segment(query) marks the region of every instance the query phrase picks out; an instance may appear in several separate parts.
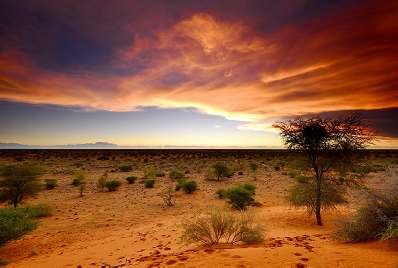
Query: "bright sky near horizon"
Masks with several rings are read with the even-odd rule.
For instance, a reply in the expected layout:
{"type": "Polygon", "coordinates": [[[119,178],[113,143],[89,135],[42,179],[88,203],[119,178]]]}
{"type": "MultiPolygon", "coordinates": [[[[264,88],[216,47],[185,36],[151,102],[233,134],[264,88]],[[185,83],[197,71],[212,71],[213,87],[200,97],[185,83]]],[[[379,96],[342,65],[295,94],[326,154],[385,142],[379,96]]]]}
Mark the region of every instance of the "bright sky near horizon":
{"type": "Polygon", "coordinates": [[[5,0],[0,2],[0,143],[15,143],[40,145],[78,144],[104,141],[126,146],[159,146],[278,147],[282,145],[277,133],[271,126],[277,120],[307,115],[339,116],[346,111],[358,114],[376,130],[379,137],[376,146],[398,148],[398,1],[317,1],[313,0],[189,1],[99,1],[5,0]]]}

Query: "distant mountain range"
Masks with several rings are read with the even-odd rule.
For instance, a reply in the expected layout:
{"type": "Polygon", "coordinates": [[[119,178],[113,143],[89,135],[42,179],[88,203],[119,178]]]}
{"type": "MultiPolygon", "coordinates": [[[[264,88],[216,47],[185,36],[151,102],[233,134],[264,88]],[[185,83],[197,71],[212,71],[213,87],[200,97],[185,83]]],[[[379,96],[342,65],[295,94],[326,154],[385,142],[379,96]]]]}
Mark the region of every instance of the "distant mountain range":
{"type": "Polygon", "coordinates": [[[203,146],[180,146],[176,145],[156,146],[123,146],[111,143],[105,142],[96,142],[94,143],[73,144],[59,145],[50,145],[46,146],[44,145],[30,145],[15,143],[0,143],[0,149],[280,149],[280,147],[262,147],[256,146],[250,147],[228,146],[211,146],[207,147],[203,146]]]}
{"type": "Polygon", "coordinates": [[[16,143],[0,143],[0,149],[115,149],[120,147],[116,144],[105,142],[96,142],[94,143],[73,144],[59,145],[48,146],[40,145],[28,145],[16,143]]]}

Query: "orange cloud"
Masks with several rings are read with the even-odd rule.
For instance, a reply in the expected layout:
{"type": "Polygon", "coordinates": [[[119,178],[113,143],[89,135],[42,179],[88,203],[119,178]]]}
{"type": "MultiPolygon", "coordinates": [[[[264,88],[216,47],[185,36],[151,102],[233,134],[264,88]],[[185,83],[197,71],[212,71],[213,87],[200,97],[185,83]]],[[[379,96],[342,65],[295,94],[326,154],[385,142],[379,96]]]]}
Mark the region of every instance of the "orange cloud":
{"type": "Polygon", "coordinates": [[[45,71],[27,60],[23,55],[7,52],[0,55],[0,98],[22,102],[80,106],[92,109],[103,109],[115,111],[133,110],[141,106],[178,107],[194,107],[206,113],[221,115],[229,119],[235,119],[249,122],[241,129],[269,129],[266,121],[276,117],[336,110],[355,109],[374,109],[398,106],[398,80],[396,76],[398,69],[398,42],[396,33],[398,9],[379,4],[348,10],[344,13],[299,25],[289,25],[269,34],[260,34],[243,23],[222,20],[213,15],[198,13],[184,18],[168,29],[158,29],[150,34],[133,34],[134,40],[130,47],[121,49],[114,56],[113,63],[115,68],[134,69],[140,65],[144,66],[135,72],[109,75],[90,73],[67,74],[45,71]]]}

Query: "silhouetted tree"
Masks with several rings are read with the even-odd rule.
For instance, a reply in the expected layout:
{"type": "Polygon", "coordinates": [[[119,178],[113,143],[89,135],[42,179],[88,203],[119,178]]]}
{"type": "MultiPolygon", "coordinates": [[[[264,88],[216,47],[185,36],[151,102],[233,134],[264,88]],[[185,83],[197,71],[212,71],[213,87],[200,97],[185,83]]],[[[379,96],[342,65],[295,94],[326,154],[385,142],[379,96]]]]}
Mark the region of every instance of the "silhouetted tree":
{"type": "Polygon", "coordinates": [[[274,127],[280,130],[280,134],[285,144],[291,150],[299,150],[307,155],[311,169],[314,174],[313,179],[308,182],[296,185],[291,192],[293,196],[290,199],[294,205],[306,206],[310,213],[315,212],[317,224],[322,226],[321,211],[322,208],[330,208],[345,201],[342,191],[345,189],[341,186],[349,185],[356,182],[348,178],[344,181],[335,177],[331,171],[336,168],[346,170],[351,165],[352,161],[353,152],[364,148],[371,143],[373,139],[373,135],[369,128],[363,124],[361,120],[355,116],[349,116],[342,119],[326,119],[316,118],[304,119],[300,118],[276,123],[274,127]]]}

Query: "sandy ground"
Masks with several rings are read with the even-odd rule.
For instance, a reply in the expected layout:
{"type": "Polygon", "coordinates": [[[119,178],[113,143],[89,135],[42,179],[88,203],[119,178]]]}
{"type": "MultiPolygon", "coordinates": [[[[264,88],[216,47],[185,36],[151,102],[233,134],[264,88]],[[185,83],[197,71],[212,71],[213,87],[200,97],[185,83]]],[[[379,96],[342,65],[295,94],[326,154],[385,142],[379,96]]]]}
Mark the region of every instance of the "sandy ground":
{"type": "MultiPolygon", "coordinates": [[[[10,260],[9,267],[194,267],[398,267],[398,255],[397,246],[387,242],[347,243],[338,242],[332,238],[336,221],[344,217],[353,207],[341,207],[336,210],[324,214],[325,225],[321,227],[315,225],[314,219],[308,217],[305,210],[298,210],[289,206],[284,198],[287,189],[293,181],[286,173],[287,167],[277,171],[273,168],[280,160],[272,158],[259,158],[248,156],[239,159],[239,164],[245,166],[250,160],[259,163],[259,170],[255,180],[245,169],[242,175],[235,175],[230,179],[219,182],[205,180],[205,171],[210,163],[221,160],[230,163],[238,160],[233,155],[224,158],[203,156],[194,158],[169,156],[129,157],[122,156],[113,160],[97,161],[95,157],[49,157],[39,161],[49,169],[43,178],[58,178],[59,184],[54,190],[45,190],[26,203],[47,203],[54,206],[55,210],[52,216],[41,219],[39,227],[34,231],[18,240],[9,242],[0,249],[0,259],[10,260]],[[257,186],[256,199],[262,206],[252,208],[256,215],[256,220],[266,227],[266,241],[260,244],[252,245],[219,246],[213,249],[205,248],[195,245],[186,245],[181,240],[181,221],[208,206],[225,206],[224,201],[217,199],[214,194],[216,190],[240,182],[251,182],[257,186]],[[155,189],[145,189],[141,183],[127,185],[125,178],[130,175],[142,176],[145,169],[151,167],[159,168],[167,173],[172,167],[182,167],[190,170],[188,177],[197,180],[200,189],[191,195],[178,191],[175,207],[164,207],[161,194],[165,187],[173,184],[168,176],[157,178],[155,189]],[[119,178],[123,185],[116,192],[97,192],[96,181],[104,171],[114,170],[119,163],[134,162],[136,166],[132,172],[109,172],[110,178],[119,178]],[[85,167],[88,184],[84,197],[79,197],[78,189],[70,185],[73,176],[69,170],[85,167]]],[[[379,173],[371,173],[366,179],[370,185],[375,185],[388,178],[389,174],[379,173]]],[[[13,158],[3,156],[2,163],[13,162],[13,158]]]]}

